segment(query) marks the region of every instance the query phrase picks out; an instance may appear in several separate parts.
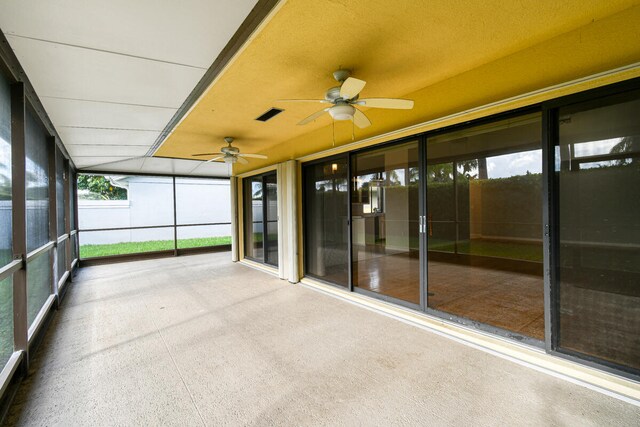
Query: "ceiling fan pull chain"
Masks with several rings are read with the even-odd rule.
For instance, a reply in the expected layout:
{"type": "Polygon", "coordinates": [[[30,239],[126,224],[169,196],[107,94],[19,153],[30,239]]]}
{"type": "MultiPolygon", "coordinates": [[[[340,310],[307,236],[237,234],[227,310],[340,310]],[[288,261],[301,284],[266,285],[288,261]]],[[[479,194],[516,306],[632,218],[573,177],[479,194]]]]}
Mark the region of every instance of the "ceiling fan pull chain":
{"type": "Polygon", "coordinates": [[[335,120],[332,120],[332,129],[333,143],[333,147],[335,147],[335,120]]]}

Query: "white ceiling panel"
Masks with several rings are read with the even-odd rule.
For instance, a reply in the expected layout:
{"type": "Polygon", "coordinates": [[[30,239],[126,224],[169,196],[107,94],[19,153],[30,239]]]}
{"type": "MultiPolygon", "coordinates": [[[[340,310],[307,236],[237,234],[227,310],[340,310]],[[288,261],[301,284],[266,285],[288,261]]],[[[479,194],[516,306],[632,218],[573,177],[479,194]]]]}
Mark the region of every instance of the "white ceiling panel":
{"type": "Polygon", "coordinates": [[[183,0],[179,1],[163,0],[57,0],[53,1],[31,0],[3,0],[0,26],[6,34],[10,34],[48,40],[137,56],[208,68],[255,5],[257,0],[216,1],[212,0],[183,0]]]}
{"type": "Polygon", "coordinates": [[[87,156],[104,157],[112,156],[116,154],[119,156],[133,157],[144,156],[148,149],[148,147],[142,146],[118,146],[116,151],[113,146],[105,145],[68,145],[67,148],[71,157],[89,157],[87,156]]]}
{"type": "Polygon", "coordinates": [[[217,162],[206,163],[201,161],[153,157],[146,157],[144,158],[136,158],[110,162],[91,167],[90,166],[83,169],[85,171],[118,172],[155,174],[153,173],[189,176],[229,177],[231,170],[228,164],[217,162]]]}
{"type": "Polygon", "coordinates": [[[175,113],[177,109],[160,107],[150,107],[89,101],[82,101],[54,98],[42,98],[43,105],[49,113],[50,117],[58,130],[65,127],[79,127],[132,130],[150,130],[161,131],[175,113]]]}
{"type": "Polygon", "coordinates": [[[161,132],[155,131],[138,131],[124,130],[102,129],[62,127],[58,129],[60,136],[65,142],[65,146],[68,148],[74,145],[90,144],[93,145],[114,146],[114,155],[120,145],[133,145],[150,147],[161,132]]]}
{"type": "Polygon", "coordinates": [[[85,157],[81,156],[73,157],[77,167],[80,169],[91,167],[95,167],[103,165],[107,165],[112,163],[130,159],[130,157],[124,156],[120,156],[98,157],[93,156],[85,157]]]}
{"type": "Polygon", "coordinates": [[[178,108],[203,75],[206,70],[111,54],[62,45],[8,36],[9,41],[23,67],[27,70],[29,78],[40,97],[56,97],[85,100],[178,108]]]}
{"type": "MultiPolygon", "coordinates": [[[[152,168],[152,173],[187,173],[201,162],[183,164],[169,159],[158,161],[154,159],[136,160],[130,158],[145,155],[204,74],[227,44],[256,4],[257,0],[216,1],[208,0],[184,0],[179,2],[167,0],[54,0],[3,0],[0,4],[0,25],[9,42],[76,165],[82,168],[116,161],[118,171],[127,172],[126,168],[152,168]]],[[[207,174],[227,175],[228,166],[208,164],[200,168],[207,174]]]]}

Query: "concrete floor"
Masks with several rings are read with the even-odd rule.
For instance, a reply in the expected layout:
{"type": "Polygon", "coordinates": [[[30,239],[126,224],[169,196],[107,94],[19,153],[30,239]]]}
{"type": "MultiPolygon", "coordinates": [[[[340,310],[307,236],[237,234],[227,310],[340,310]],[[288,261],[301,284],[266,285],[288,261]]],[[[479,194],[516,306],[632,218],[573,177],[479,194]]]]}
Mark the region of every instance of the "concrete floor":
{"type": "Polygon", "coordinates": [[[315,291],[280,280],[262,272],[229,261],[229,253],[219,253],[87,268],[80,271],[36,356],[32,374],[21,387],[9,415],[9,425],[349,425],[639,425],[640,408],[574,384],[558,379],[315,291]]]}

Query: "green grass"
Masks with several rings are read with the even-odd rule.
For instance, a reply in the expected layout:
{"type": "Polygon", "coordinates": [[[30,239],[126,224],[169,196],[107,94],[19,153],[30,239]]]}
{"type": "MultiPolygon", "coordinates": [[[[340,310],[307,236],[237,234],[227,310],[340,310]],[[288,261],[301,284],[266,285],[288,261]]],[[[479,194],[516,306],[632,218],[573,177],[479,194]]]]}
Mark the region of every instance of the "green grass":
{"type": "Polygon", "coordinates": [[[10,277],[0,282],[0,371],[3,367],[13,352],[13,290],[11,277],[10,277]]]}
{"type": "MultiPolygon", "coordinates": [[[[153,240],[155,241],[135,242],[124,242],[112,244],[84,245],[80,245],[80,258],[88,258],[127,254],[141,253],[155,251],[170,250],[174,249],[174,240],[153,240]]],[[[224,245],[232,243],[230,236],[223,236],[219,237],[198,238],[188,239],[178,239],[178,249],[189,248],[224,245]]]]}
{"type": "MultiPolygon", "coordinates": [[[[542,262],[543,253],[541,244],[529,243],[501,242],[482,240],[467,240],[458,242],[458,253],[463,254],[513,259],[538,262],[542,262]]],[[[454,252],[454,246],[453,242],[447,241],[435,241],[431,240],[429,244],[429,250],[450,252],[454,252]]]]}

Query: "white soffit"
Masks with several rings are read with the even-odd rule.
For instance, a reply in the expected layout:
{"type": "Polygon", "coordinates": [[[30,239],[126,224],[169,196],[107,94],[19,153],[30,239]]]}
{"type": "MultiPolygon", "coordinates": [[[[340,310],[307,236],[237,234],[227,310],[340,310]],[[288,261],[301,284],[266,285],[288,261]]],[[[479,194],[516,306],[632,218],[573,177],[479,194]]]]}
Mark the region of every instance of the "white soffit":
{"type": "MultiPolygon", "coordinates": [[[[73,1],[4,0],[0,5],[0,26],[16,54],[76,165],[81,168],[108,163],[129,168],[121,172],[188,173],[198,162],[177,163],[172,159],[138,161],[135,157],[145,154],[256,4],[256,0],[235,0],[231,2],[204,0],[167,1],[147,0],[73,1]]],[[[199,168],[207,175],[227,176],[227,165],[208,164],[199,168]]]]}

